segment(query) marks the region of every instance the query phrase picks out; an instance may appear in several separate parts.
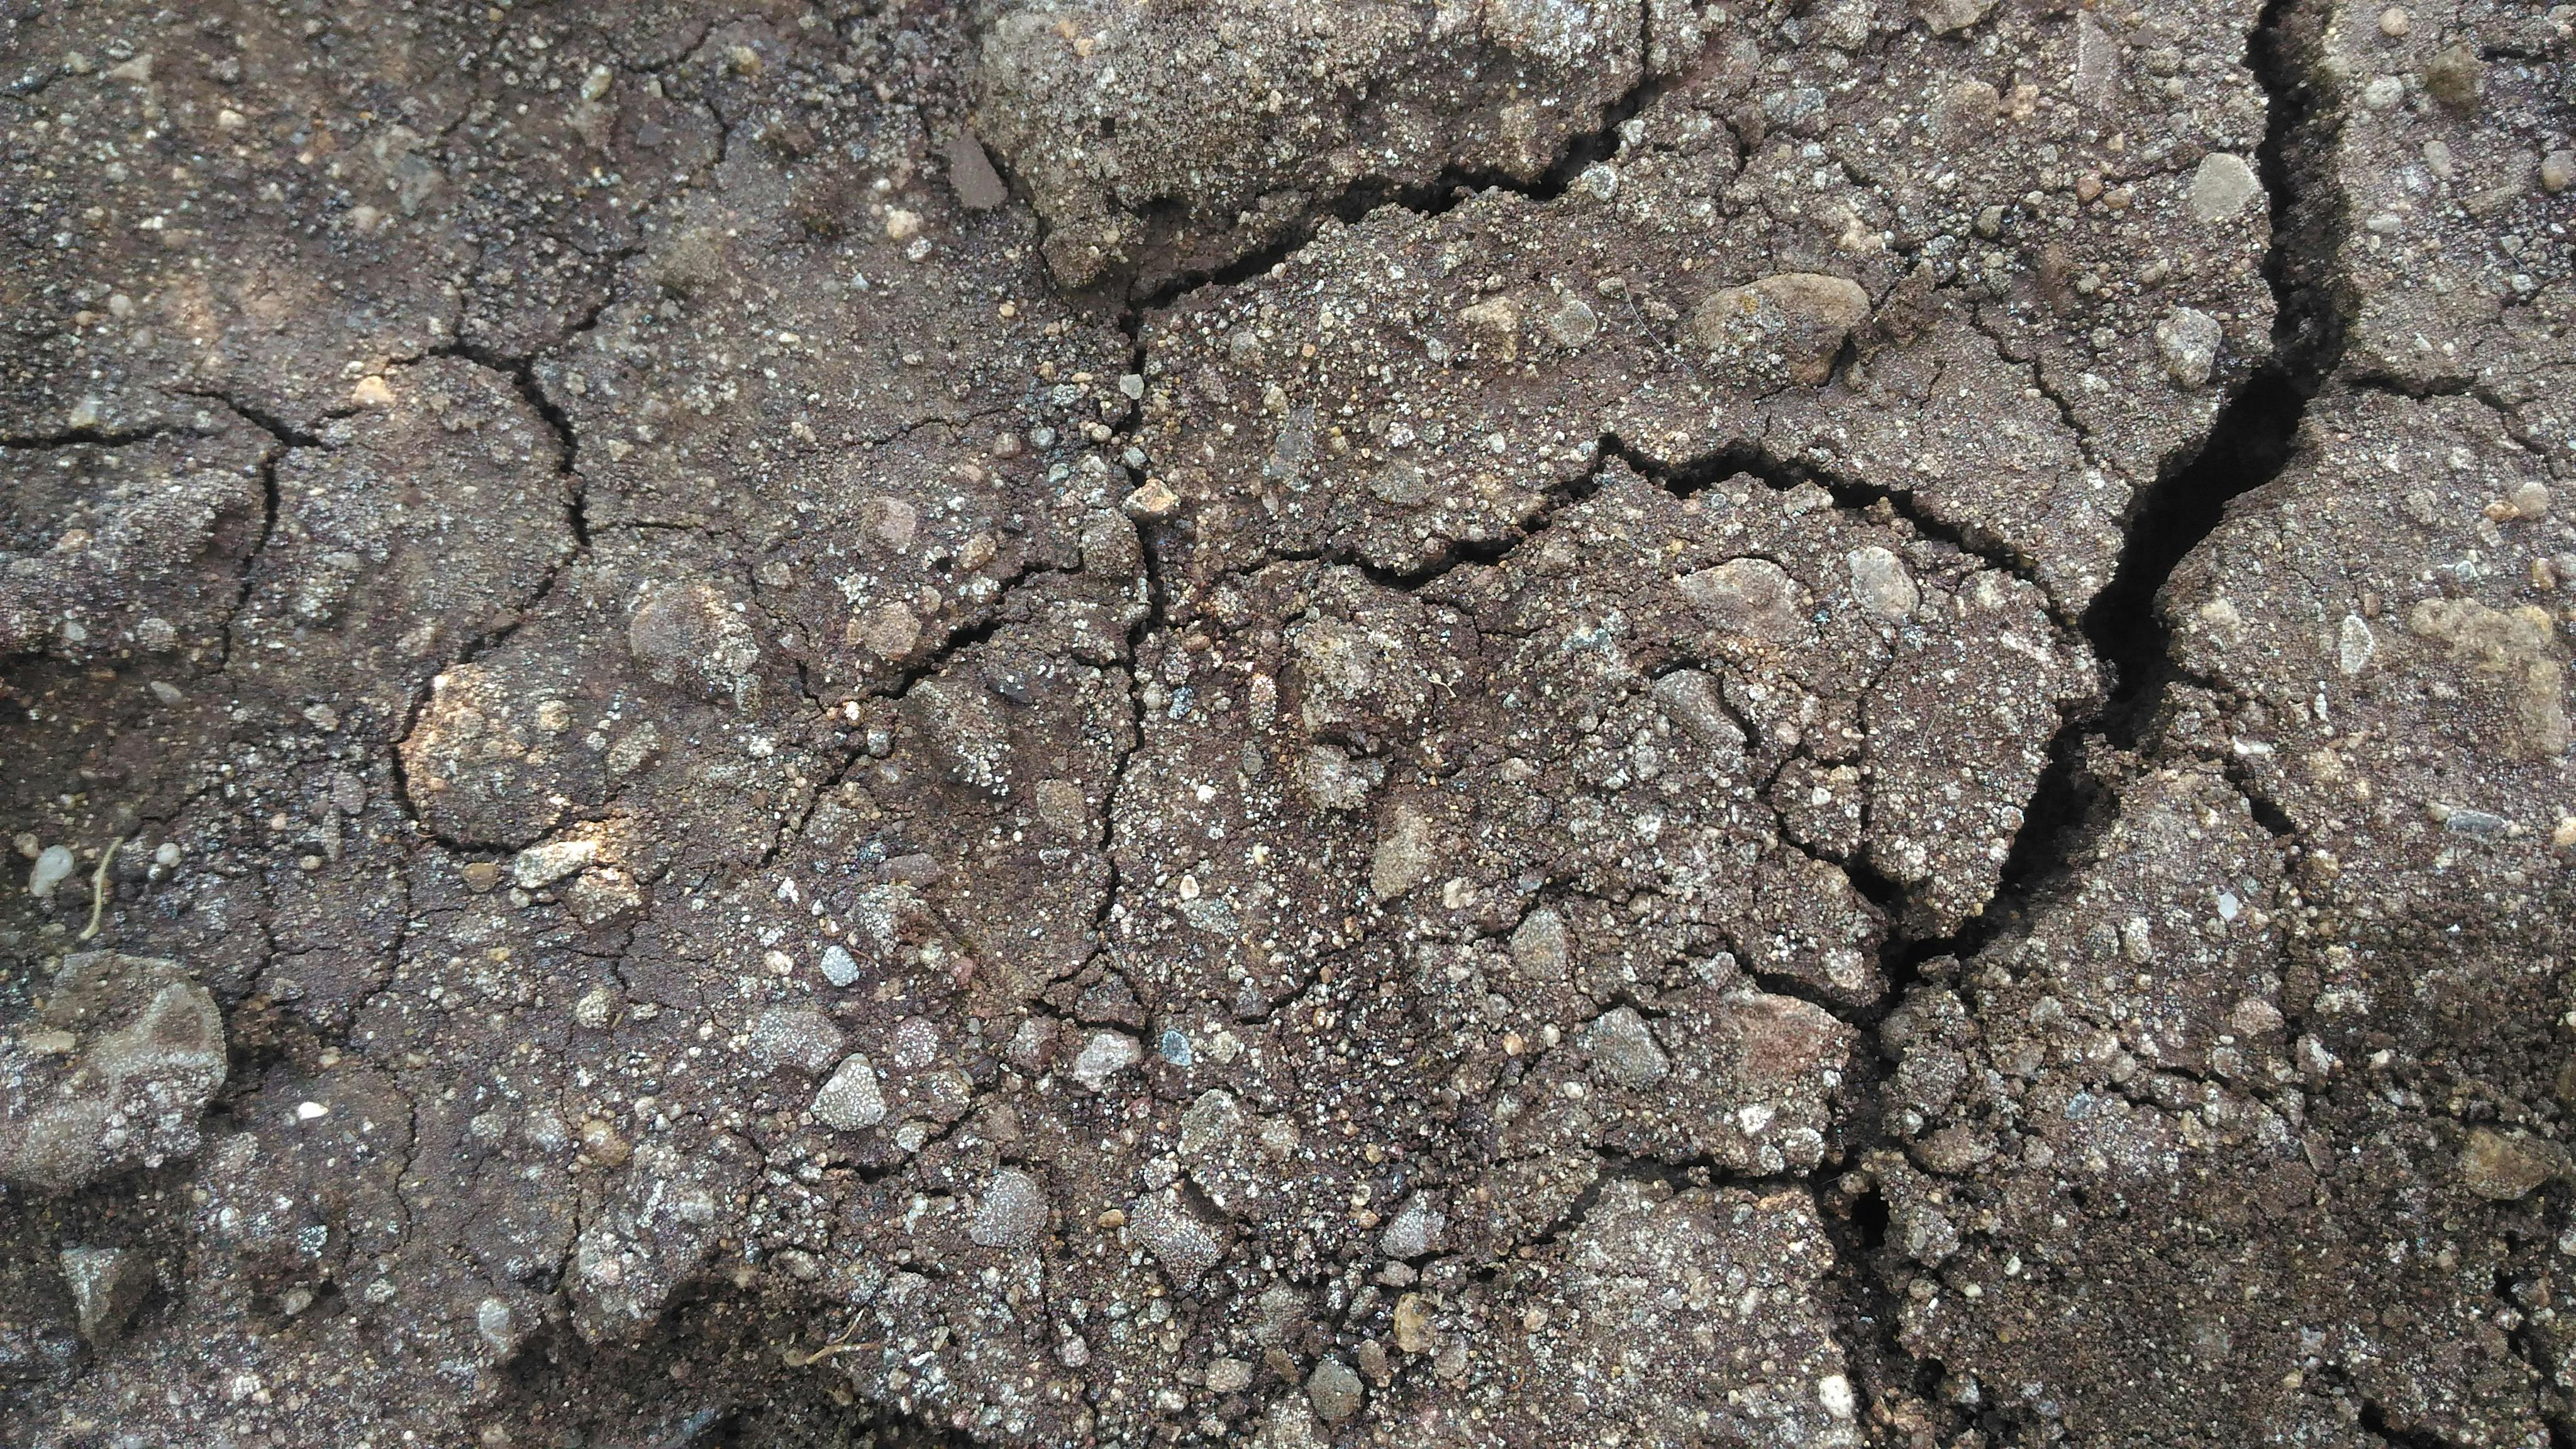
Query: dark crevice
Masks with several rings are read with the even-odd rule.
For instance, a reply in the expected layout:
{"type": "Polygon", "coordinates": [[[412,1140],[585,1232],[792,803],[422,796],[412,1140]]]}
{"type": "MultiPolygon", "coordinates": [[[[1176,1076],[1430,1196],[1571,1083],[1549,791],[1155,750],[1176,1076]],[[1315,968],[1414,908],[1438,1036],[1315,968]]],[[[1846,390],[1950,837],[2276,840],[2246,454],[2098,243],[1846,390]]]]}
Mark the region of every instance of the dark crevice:
{"type": "Polygon", "coordinates": [[[1818,1191],[1819,1220],[1834,1248],[1837,1276],[1844,1291],[1834,1306],[1837,1341],[1844,1347],[1852,1374],[1876,1402],[1895,1390],[1932,1403],[1944,1368],[1939,1360],[1910,1353],[1899,1340],[1900,1300],[1884,1267],[1888,1256],[1892,1214],[1881,1187],[1874,1180],[1856,1194],[1818,1191]]]}
{"type": "Polygon", "coordinates": [[[2294,820],[2262,790],[2250,767],[2239,761],[2228,761],[2221,773],[2245,800],[2252,818],[2277,840],[2289,840],[2298,834],[2299,828],[2294,820]]]}
{"type": "Polygon", "coordinates": [[[2125,543],[2111,580],[2083,614],[2084,632],[2111,673],[2111,699],[2097,727],[2123,748],[2136,745],[2176,673],[2170,658],[2170,631],[2159,609],[2160,592],[2180,562],[2223,521],[2231,501],[2277,478],[2293,454],[2307,405],[2339,362],[2349,304],[2323,276],[2345,222],[2343,199],[2333,188],[2307,185],[2314,159],[2339,126],[2339,117],[2316,87],[2306,47],[2317,43],[2322,20],[2304,0],[2269,0],[2249,41],[2247,62],[2270,100],[2268,123],[2256,163],[2270,203],[2271,240],[2262,268],[2276,301],[2272,358],[2226,397],[2202,446],[2190,457],[2176,460],[2133,502],[2125,523],[2125,543]]]}
{"type": "MultiPolygon", "coordinates": [[[[1910,891],[1860,856],[1835,863],[1858,892],[1889,918],[1891,934],[1881,947],[1878,965],[1890,989],[1877,1005],[1856,1012],[1846,1006],[1836,1014],[1862,1025],[1874,1024],[1916,979],[1923,963],[1940,956],[1972,954],[2013,918],[2034,883],[2057,872],[2072,835],[2088,819],[2098,792],[2082,772],[2085,736],[2096,717],[2089,712],[2067,719],[2051,739],[2048,756],[1998,878],[1993,905],[1952,932],[1938,936],[1916,935],[1904,928],[1914,904],[1910,891]]],[[[1750,476],[1779,492],[1810,482],[1827,492],[1838,508],[1857,513],[1883,508],[1922,535],[2032,585],[2062,627],[2067,622],[2024,561],[1999,540],[1926,514],[1908,493],[1840,479],[1740,440],[1676,466],[1667,466],[1612,437],[1604,439],[1603,450],[1683,498],[1736,475],[1750,476]]]]}
{"type": "Polygon", "coordinates": [[[1853,999],[1828,990],[1807,979],[1775,972],[1746,968],[1744,977],[1769,995],[1793,998],[1824,1012],[1847,1025],[1865,1030],[1867,1025],[1861,1018],[1876,1011],[1882,1002],[1855,1003],[1853,999]]]}
{"type": "MultiPolygon", "coordinates": [[[[2201,448],[2173,465],[2134,501],[2125,523],[2125,542],[2110,580],[2075,622],[2108,675],[2105,704],[2067,720],[2050,740],[2047,758],[1986,911],[1945,937],[1896,934],[1882,951],[1882,969],[1893,984],[1909,981],[1924,963],[1943,956],[1971,956],[2020,919],[2040,892],[2069,873],[2076,844],[2116,803],[2117,762],[2099,757],[2100,745],[2133,750],[2147,733],[2169,686],[2187,678],[2170,657],[2170,633],[2157,606],[2174,569],[2224,520],[2229,502],[2274,480],[2292,457],[2305,408],[2340,359],[2343,309],[2318,275],[2342,221],[2340,200],[2308,186],[2309,162],[2337,124],[2310,80],[2306,52],[2321,21],[2302,0],[2270,0],[2248,42],[2248,63],[2270,100],[2267,130],[2256,160],[2270,198],[2273,231],[2263,270],[2276,299],[2272,358],[2227,395],[2201,448]]],[[[2236,780],[2263,825],[2279,836],[2295,825],[2245,780],[2236,780]]]]}
{"type": "Polygon", "coordinates": [[[2426,1430],[2399,1428],[2391,1424],[2386,1409],[2379,1401],[2366,1399],[2362,1403],[2359,1419],[2360,1428],[2396,1449],[2459,1449],[2452,1442],[2426,1430]]]}
{"type": "Polygon", "coordinates": [[[2111,699],[2099,724],[2119,744],[2134,745],[2175,673],[2169,664],[2170,632],[2160,610],[2160,591],[2184,557],[2219,525],[2231,500],[2273,479],[2288,460],[2315,378],[2297,378],[2277,362],[2252,378],[2223,405],[2202,448],[2188,462],[2173,468],[2139,495],[2110,581],[2083,614],[2084,632],[2110,673],[2111,699]]]}
{"type": "MultiPolygon", "coordinates": [[[[2339,362],[2345,305],[2324,280],[2343,219],[2340,199],[2306,184],[2336,118],[2308,79],[2321,18],[2309,0],[2269,0],[2248,42],[2248,63],[2270,100],[2267,133],[2256,158],[2272,209],[2272,234],[2263,269],[2277,305],[2271,359],[2227,394],[2201,447],[2173,463],[2135,499],[2124,522],[2124,543],[2110,580],[2073,623],[2106,671],[2107,699],[2067,719],[2050,740],[2046,760],[1985,911],[1944,936],[1898,926],[1881,948],[1879,965],[1890,986],[1875,1015],[1882,1019],[1920,980],[1950,977],[2078,869],[2078,851],[2119,811],[2119,785],[2135,764],[2128,755],[2150,733],[2168,686],[2186,679],[2171,659],[2169,631],[2157,611],[2161,593],[2179,564],[2223,522],[2230,502],[2273,481],[2292,457],[2307,404],[2339,362]]],[[[1896,1339],[1896,1293],[1905,1275],[1890,1259],[1888,1204],[1874,1183],[1831,1225],[1848,1277],[1838,1312],[1862,1382],[1936,1404],[1940,1364],[1909,1354],[1896,1339]]],[[[1865,1052],[1841,1127],[1850,1161],[1899,1148],[1882,1124],[1885,1078],[1894,1063],[1865,1052]]],[[[1804,478],[1757,455],[1720,453],[1685,470],[1684,484],[1745,470],[1778,487],[1804,478]]],[[[2027,579],[2028,573],[1993,542],[1939,527],[1899,496],[1885,496],[1919,528],[2027,579]]],[[[2287,815],[2231,770],[2257,820],[2279,837],[2295,830],[2287,815]]],[[[2439,1440],[2391,1433],[2375,1405],[2365,1410],[2363,1426],[2405,1449],[2434,1449],[2439,1440]]],[[[1839,502],[1868,504],[1878,499],[1817,477],[1839,502]]]]}

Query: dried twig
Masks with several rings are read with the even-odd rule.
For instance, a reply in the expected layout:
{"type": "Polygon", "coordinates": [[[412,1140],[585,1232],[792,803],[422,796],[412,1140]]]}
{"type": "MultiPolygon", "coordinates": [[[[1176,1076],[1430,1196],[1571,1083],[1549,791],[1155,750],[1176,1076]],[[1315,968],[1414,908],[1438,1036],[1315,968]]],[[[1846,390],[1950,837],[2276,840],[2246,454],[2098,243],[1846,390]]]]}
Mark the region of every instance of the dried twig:
{"type": "Polygon", "coordinates": [[[101,928],[104,904],[107,898],[107,874],[112,860],[124,841],[124,837],[116,837],[102,852],[92,878],[93,899],[91,912],[87,926],[77,939],[86,943],[96,937],[101,928]]]}

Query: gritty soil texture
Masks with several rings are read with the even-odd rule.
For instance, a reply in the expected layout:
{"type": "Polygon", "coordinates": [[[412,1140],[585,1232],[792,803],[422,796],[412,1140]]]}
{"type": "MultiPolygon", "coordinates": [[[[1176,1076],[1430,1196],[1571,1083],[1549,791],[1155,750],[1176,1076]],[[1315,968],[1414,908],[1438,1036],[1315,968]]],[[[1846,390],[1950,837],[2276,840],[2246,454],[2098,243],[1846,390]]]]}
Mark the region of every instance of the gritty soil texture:
{"type": "Polygon", "coordinates": [[[0,1445],[48,1449],[710,1449],[714,1446],[2518,1446],[2576,1441],[2576,1005],[2576,479],[2576,8],[2526,0],[896,0],[6,2],[0,15],[0,1445]]]}

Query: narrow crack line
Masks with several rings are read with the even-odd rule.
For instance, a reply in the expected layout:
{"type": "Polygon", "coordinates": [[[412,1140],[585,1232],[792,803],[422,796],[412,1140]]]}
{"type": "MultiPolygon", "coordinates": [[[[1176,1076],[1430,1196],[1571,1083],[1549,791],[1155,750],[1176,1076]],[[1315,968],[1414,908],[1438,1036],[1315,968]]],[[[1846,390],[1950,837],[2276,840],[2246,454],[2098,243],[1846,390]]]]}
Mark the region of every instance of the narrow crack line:
{"type": "MultiPolygon", "coordinates": [[[[1646,70],[1652,43],[1651,30],[1641,26],[1638,82],[1602,108],[1599,125],[1568,136],[1548,165],[1529,181],[1494,167],[1445,163],[1429,181],[1405,184],[1380,175],[1355,179],[1334,196],[1310,204],[1266,241],[1232,261],[1212,268],[1183,270],[1137,290],[1146,279],[1142,272],[1126,277],[1122,289],[1128,293],[1126,317],[1166,309],[1197,289],[1238,284],[1261,276],[1293,258],[1319,235],[1327,218],[1355,226],[1377,211],[1391,206],[1424,217],[1437,217],[1488,191],[1500,191],[1543,202],[1562,196],[1588,167],[1619,152],[1621,129],[1647,106],[1687,81],[1687,76],[1657,76],[1646,70]]],[[[1121,207],[1122,214],[1139,222],[1150,222],[1153,211],[1121,207]]],[[[1005,174],[1016,190],[1020,183],[1005,174]]]]}
{"type": "Polygon", "coordinates": [[[1258,560],[1223,570],[1218,579],[1239,579],[1280,563],[1308,563],[1353,569],[1378,586],[1401,593],[1417,593],[1462,566],[1499,564],[1553,524],[1557,514],[1595,494],[1603,471],[1617,453],[1606,434],[1589,448],[1593,455],[1583,471],[1551,486],[1531,509],[1499,535],[1488,538],[1444,541],[1438,551],[1417,565],[1395,568],[1372,562],[1354,548],[1266,551],[1258,560]]]}
{"type": "Polygon", "coordinates": [[[255,590],[257,570],[273,538],[282,510],[282,489],[278,470],[296,449],[321,447],[319,439],[276,418],[227,396],[213,393],[181,394],[221,404],[269,439],[254,468],[261,491],[262,518],[258,532],[237,570],[235,594],[223,620],[216,659],[211,673],[222,674],[228,666],[234,649],[234,632],[255,590]]]}
{"type": "MultiPolygon", "coordinates": [[[[535,374],[535,354],[507,357],[474,343],[457,339],[432,350],[427,356],[450,357],[483,368],[506,380],[520,400],[536,414],[557,440],[559,451],[555,474],[567,480],[567,519],[580,552],[586,552],[591,540],[581,476],[578,470],[579,436],[567,412],[547,394],[535,374]]],[[[566,334],[567,340],[594,325],[610,303],[604,300],[588,314],[587,324],[566,334]]]]}
{"type": "MultiPolygon", "coordinates": [[[[985,618],[953,626],[928,656],[901,671],[890,684],[866,691],[864,695],[900,704],[923,682],[938,675],[968,649],[992,639],[1013,621],[1007,608],[1014,595],[1032,580],[1046,575],[1080,575],[1081,567],[1064,568],[1031,562],[1004,581],[985,618]]],[[[794,820],[781,826],[752,868],[765,870],[800,837],[826,793],[838,788],[868,755],[864,738],[855,744],[845,743],[838,758],[818,781],[794,820]]],[[[811,690],[802,661],[797,664],[800,693],[817,707],[817,717],[829,721],[833,709],[811,690]]]]}
{"type": "MultiPolygon", "coordinates": [[[[2063,425],[2076,441],[2078,451],[2088,465],[2098,471],[2109,472],[2096,450],[2096,440],[2072,404],[2049,380],[2043,358],[2035,354],[2019,364],[2029,369],[2032,388],[2056,410],[2063,425]]],[[[1981,308],[1971,300],[1965,308],[1971,328],[1993,344],[1998,361],[2014,366],[2014,361],[2007,353],[2003,336],[1990,325],[1981,308]]]]}
{"type": "Polygon", "coordinates": [[[1128,696],[1131,738],[1113,759],[1109,782],[1103,793],[1101,854],[1108,870],[1107,888],[1092,922],[1096,953],[1108,950],[1112,919],[1123,902],[1127,884],[1117,854],[1118,805],[1134,761],[1145,749],[1147,737],[1147,707],[1144,701],[1144,644],[1156,631],[1169,631],[1168,602],[1161,561],[1161,530],[1152,524],[1139,523],[1137,529],[1145,594],[1144,611],[1128,632],[1128,696]]]}
{"type": "Polygon", "coordinates": [[[220,674],[226,670],[233,654],[235,629],[250,604],[256,585],[258,568],[275,533],[282,508],[282,489],[278,471],[295,446],[278,442],[273,432],[271,445],[264,450],[255,470],[261,490],[262,515],[259,531],[237,571],[235,595],[222,629],[213,673],[220,674]]]}
{"type": "Polygon", "coordinates": [[[2004,540],[1980,529],[1944,519],[1923,508],[1911,489],[1860,481],[1805,462],[1783,457],[1761,444],[1741,439],[1693,454],[1677,463],[1665,462],[1612,435],[1605,435],[1604,448],[1632,468],[1683,499],[1739,474],[1753,477],[1775,492],[1785,492],[1810,482],[1826,492],[1839,510],[1860,515],[1881,504],[1926,539],[1947,545],[1982,564],[2033,586],[2052,620],[2072,632],[2077,624],[2039,575],[2033,562],[2004,540]]]}
{"type": "MultiPolygon", "coordinates": [[[[1596,1145],[1582,1149],[1595,1160],[1596,1172],[1591,1181],[1547,1223],[1516,1246],[1541,1247],[1559,1246],[1584,1223],[1605,1193],[1620,1183],[1661,1183],[1676,1191],[1715,1191],[1732,1188],[1754,1193],[1758,1198],[1793,1192],[1814,1198],[1812,1179],[1784,1174],[1738,1174],[1705,1154],[1677,1159],[1635,1155],[1608,1146],[1596,1145]]],[[[1483,1272],[1489,1275],[1503,1267],[1500,1261],[1487,1264],[1483,1272]]]]}
{"type": "Polygon", "coordinates": [[[1008,616],[1007,606],[1017,592],[1035,579],[1055,575],[1074,576],[1084,572],[1079,565],[1066,567],[1036,562],[1026,564],[1003,582],[984,618],[953,625],[929,654],[918,663],[904,667],[890,687],[872,691],[878,696],[899,702],[907,698],[916,686],[947,668],[963,651],[992,639],[1003,628],[1016,621],[1008,616]]]}
{"type": "MultiPolygon", "coordinates": [[[[264,432],[291,448],[317,448],[327,446],[318,435],[229,392],[217,390],[178,389],[177,395],[220,404],[264,432]]],[[[354,409],[327,409],[319,415],[325,420],[348,416],[354,409]]]]}
{"type": "MultiPolygon", "coordinates": [[[[554,473],[562,481],[566,524],[574,545],[554,560],[534,589],[510,609],[505,621],[464,643],[445,669],[451,669],[475,661],[509,640],[551,596],[565,576],[591,554],[592,542],[583,478],[577,469],[579,438],[568,414],[545,392],[534,371],[535,355],[507,357],[459,339],[432,350],[428,357],[447,357],[479,367],[500,377],[553,434],[559,447],[554,473]]],[[[426,693],[425,682],[413,690],[414,700],[397,741],[408,737],[426,693]]],[[[604,300],[587,315],[593,326],[609,304],[604,300]]]]}

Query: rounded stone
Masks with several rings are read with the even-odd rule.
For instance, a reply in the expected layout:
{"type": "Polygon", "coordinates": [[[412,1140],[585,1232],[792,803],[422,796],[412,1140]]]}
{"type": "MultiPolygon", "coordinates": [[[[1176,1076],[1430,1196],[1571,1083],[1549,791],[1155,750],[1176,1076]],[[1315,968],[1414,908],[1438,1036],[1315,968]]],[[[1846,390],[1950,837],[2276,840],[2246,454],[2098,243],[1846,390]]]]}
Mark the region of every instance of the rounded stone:
{"type": "Polygon", "coordinates": [[[2214,152],[2204,158],[2196,170],[2186,197],[2186,205],[2196,219],[2213,225],[2236,218],[2263,189],[2254,169],[2244,158],[2228,152],[2214,152]]]}

